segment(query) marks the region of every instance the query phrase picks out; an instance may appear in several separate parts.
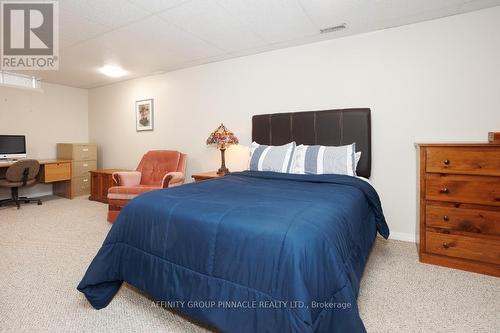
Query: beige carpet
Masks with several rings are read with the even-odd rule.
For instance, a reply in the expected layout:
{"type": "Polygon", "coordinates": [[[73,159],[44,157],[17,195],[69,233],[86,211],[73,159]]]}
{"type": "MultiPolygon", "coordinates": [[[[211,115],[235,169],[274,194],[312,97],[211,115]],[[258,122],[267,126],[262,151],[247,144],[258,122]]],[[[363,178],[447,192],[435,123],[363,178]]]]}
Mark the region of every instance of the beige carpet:
{"type": "MultiPolygon", "coordinates": [[[[0,207],[0,332],[108,332],[112,331],[129,332],[206,332],[206,330],[162,308],[153,307],[151,299],[125,284],[107,308],[99,311],[93,310],[76,288],[88,265],[98,249],[111,226],[105,220],[107,205],[78,198],[73,200],[57,199],[46,200],[42,206],[26,205],[19,210],[0,207]]],[[[500,279],[487,276],[418,263],[414,244],[402,242],[378,240],[368,262],[362,283],[359,298],[360,311],[368,332],[500,332],[500,279]]]]}

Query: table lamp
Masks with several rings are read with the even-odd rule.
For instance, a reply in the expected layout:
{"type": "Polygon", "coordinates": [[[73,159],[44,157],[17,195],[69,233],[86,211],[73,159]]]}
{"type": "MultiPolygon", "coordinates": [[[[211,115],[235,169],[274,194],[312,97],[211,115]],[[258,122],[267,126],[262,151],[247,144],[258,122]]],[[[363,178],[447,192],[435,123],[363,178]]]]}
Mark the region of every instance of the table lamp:
{"type": "Polygon", "coordinates": [[[239,142],[237,138],[232,131],[228,130],[222,123],[216,130],[212,132],[206,141],[206,145],[217,145],[217,147],[221,152],[221,167],[218,169],[217,174],[222,175],[229,173],[229,171],[225,164],[225,151],[227,147],[233,144],[238,144],[239,142]]]}

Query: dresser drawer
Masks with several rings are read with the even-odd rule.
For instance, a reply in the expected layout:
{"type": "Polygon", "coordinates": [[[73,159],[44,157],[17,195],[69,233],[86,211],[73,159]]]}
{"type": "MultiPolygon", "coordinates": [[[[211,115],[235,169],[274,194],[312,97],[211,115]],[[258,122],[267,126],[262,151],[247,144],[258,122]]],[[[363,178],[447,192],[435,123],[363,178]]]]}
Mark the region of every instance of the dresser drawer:
{"type": "Polygon", "coordinates": [[[97,169],[97,164],[95,160],[93,161],[77,161],[73,162],[73,167],[72,171],[73,177],[81,177],[88,176],[90,171],[93,170],[97,169]]]}
{"type": "Polygon", "coordinates": [[[500,176],[500,146],[491,148],[477,147],[463,147],[459,148],[455,147],[431,147],[427,148],[426,165],[426,172],[444,173],[500,176]]]}
{"type": "Polygon", "coordinates": [[[490,263],[500,265],[500,238],[487,238],[483,237],[479,238],[460,235],[448,234],[426,231],[426,252],[441,255],[490,263]]]}
{"type": "Polygon", "coordinates": [[[86,195],[90,193],[90,176],[85,176],[87,177],[76,177],[72,179],[72,194],[73,196],[77,196],[86,195]]]}
{"type": "Polygon", "coordinates": [[[426,192],[425,196],[427,200],[431,200],[480,204],[485,205],[500,206],[500,177],[478,176],[454,175],[430,174],[426,174],[426,192]]]}
{"type": "Polygon", "coordinates": [[[500,235],[500,211],[478,209],[460,208],[429,205],[426,208],[426,226],[473,233],[495,235],[500,235]]]}

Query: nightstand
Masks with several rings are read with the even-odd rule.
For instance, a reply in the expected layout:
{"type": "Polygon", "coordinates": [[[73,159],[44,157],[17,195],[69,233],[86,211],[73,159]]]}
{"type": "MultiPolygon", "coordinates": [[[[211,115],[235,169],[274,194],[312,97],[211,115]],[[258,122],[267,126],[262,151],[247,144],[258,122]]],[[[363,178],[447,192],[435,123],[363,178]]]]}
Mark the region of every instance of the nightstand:
{"type": "Polygon", "coordinates": [[[198,182],[211,179],[224,177],[224,175],[220,175],[215,171],[211,171],[213,172],[207,172],[203,173],[193,174],[192,177],[196,183],[197,182],[198,182]]]}

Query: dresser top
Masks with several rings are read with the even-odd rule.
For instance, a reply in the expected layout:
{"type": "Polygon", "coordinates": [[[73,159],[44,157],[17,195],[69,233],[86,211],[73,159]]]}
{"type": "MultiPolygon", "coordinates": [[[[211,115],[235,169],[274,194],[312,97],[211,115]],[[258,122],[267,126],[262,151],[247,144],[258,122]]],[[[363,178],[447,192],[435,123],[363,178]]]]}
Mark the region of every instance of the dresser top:
{"type": "Polygon", "coordinates": [[[424,143],[416,142],[415,145],[417,147],[491,147],[500,147],[500,143],[478,142],[442,142],[428,143],[424,143]]]}

